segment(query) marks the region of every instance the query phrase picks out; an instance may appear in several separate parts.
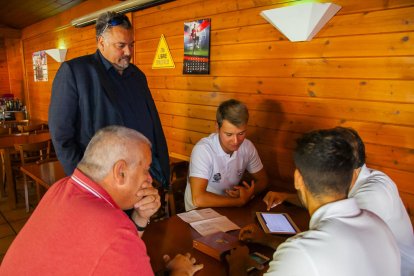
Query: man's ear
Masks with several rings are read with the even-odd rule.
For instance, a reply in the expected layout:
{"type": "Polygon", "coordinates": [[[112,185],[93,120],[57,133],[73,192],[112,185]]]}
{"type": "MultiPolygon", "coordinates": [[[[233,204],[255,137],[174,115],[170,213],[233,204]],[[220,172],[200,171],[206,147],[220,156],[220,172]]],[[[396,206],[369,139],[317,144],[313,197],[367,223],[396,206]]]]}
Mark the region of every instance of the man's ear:
{"type": "Polygon", "coordinates": [[[215,123],[216,132],[218,133],[219,131],[219,126],[217,120],[215,123]]]}
{"type": "Polygon", "coordinates": [[[299,170],[297,169],[295,169],[294,176],[294,186],[296,190],[300,190],[302,189],[304,185],[303,178],[299,170]]]}
{"type": "Polygon", "coordinates": [[[127,164],[125,160],[118,160],[113,166],[113,177],[116,183],[120,184],[118,185],[123,185],[125,182],[127,168],[127,164]]]}
{"type": "Polygon", "coordinates": [[[105,50],[104,49],[104,39],[102,35],[100,36],[99,36],[97,41],[98,49],[101,51],[105,50]]]}

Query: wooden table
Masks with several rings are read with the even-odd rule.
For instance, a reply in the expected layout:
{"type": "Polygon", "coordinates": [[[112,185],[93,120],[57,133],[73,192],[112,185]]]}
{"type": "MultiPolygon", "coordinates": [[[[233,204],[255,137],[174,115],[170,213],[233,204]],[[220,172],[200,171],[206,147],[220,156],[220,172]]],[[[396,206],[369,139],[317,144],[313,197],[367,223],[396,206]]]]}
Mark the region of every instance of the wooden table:
{"type": "Polygon", "coordinates": [[[29,120],[25,119],[27,120],[7,120],[5,121],[1,120],[0,123],[0,127],[12,128],[14,132],[18,132],[17,127],[17,126],[22,125],[27,126],[38,125],[42,124],[47,125],[48,123],[47,121],[35,120],[29,120]]]}
{"type": "Polygon", "coordinates": [[[60,162],[58,161],[52,161],[38,164],[31,164],[22,166],[20,169],[23,173],[30,177],[38,183],[48,189],[52,184],[63,178],[67,176],[66,175],[60,162]]]}
{"type": "MultiPolygon", "coordinates": [[[[204,268],[196,274],[197,276],[210,275],[218,276],[227,275],[227,267],[224,262],[220,262],[213,258],[197,250],[192,247],[192,239],[202,236],[197,232],[188,224],[175,215],[162,221],[154,222],[149,225],[144,233],[143,238],[147,248],[147,252],[150,257],[153,270],[157,272],[161,270],[165,267],[162,257],[164,254],[168,254],[172,257],[179,253],[183,253],[190,252],[196,259],[198,263],[204,263],[204,268]]],[[[257,223],[256,219],[256,211],[265,211],[265,205],[259,196],[243,207],[219,208],[212,208],[219,213],[227,217],[232,221],[241,227],[251,223],[257,223]]],[[[306,210],[293,205],[281,204],[271,210],[273,212],[279,212],[288,213],[302,231],[307,230],[310,218],[306,210]]],[[[271,258],[273,254],[274,250],[263,246],[257,245],[249,244],[250,252],[257,251],[271,258]]],[[[238,237],[239,230],[227,232],[238,237]]],[[[261,275],[263,272],[255,271],[252,275],[261,275]]]]}
{"type": "Polygon", "coordinates": [[[11,165],[10,154],[14,149],[14,144],[19,144],[32,143],[36,142],[43,141],[50,139],[50,135],[49,132],[42,132],[44,133],[30,134],[24,133],[20,134],[2,135],[0,137],[0,149],[3,150],[4,156],[4,162],[7,181],[6,179],[6,185],[8,196],[8,205],[10,209],[16,209],[16,191],[14,185],[12,169],[11,165]]]}

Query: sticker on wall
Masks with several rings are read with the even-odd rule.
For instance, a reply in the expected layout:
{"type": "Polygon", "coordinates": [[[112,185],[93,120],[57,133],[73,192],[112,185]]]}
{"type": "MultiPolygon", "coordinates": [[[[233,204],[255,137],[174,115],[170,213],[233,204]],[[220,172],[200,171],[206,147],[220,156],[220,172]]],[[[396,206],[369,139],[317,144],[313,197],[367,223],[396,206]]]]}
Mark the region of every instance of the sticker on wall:
{"type": "Polygon", "coordinates": [[[153,69],[171,68],[175,68],[175,65],[165,38],[163,34],[162,33],[157,49],[156,54],[153,61],[152,68],[153,69]]]}
{"type": "Polygon", "coordinates": [[[34,80],[35,82],[44,81],[48,81],[48,76],[47,59],[46,52],[44,51],[37,51],[39,52],[34,52],[32,55],[33,66],[34,74],[34,80]]]}
{"type": "Polygon", "coordinates": [[[210,33],[211,19],[202,19],[198,20],[184,23],[184,55],[183,70],[183,74],[209,74],[210,68],[210,33]]]}

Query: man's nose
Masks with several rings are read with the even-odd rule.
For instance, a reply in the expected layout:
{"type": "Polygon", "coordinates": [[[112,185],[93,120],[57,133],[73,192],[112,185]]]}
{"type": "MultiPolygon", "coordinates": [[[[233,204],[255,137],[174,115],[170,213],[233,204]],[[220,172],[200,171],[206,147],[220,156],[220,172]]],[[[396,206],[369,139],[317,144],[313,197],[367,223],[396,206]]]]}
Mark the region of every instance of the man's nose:
{"type": "Polygon", "coordinates": [[[133,48],[130,46],[125,46],[123,50],[124,50],[124,55],[129,56],[131,56],[132,51],[133,53],[133,48]]]}

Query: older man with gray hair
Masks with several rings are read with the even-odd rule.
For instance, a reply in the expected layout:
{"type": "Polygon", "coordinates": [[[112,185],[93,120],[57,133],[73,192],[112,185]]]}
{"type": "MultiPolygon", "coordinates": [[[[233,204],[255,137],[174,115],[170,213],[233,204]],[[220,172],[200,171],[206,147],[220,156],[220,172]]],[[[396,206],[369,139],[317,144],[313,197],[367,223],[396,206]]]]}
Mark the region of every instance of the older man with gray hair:
{"type": "MultiPolygon", "coordinates": [[[[20,232],[9,249],[0,268],[0,274],[5,275],[128,275],[153,275],[146,247],[141,238],[150,217],[160,208],[160,198],[157,191],[152,185],[152,178],[149,172],[151,161],[151,144],[146,137],[134,130],[119,126],[111,126],[102,129],[96,133],[90,142],[81,161],[72,175],[57,182],[47,192],[24,227],[20,232]],[[134,208],[131,220],[122,210],[134,208]]],[[[171,261],[169,256],[165,256],[166,264],[172,275],[192,275],[203,267],[195,264],[195,259],[188,254],[184,255],[179,254],[171,261]]]]}

